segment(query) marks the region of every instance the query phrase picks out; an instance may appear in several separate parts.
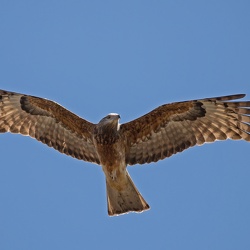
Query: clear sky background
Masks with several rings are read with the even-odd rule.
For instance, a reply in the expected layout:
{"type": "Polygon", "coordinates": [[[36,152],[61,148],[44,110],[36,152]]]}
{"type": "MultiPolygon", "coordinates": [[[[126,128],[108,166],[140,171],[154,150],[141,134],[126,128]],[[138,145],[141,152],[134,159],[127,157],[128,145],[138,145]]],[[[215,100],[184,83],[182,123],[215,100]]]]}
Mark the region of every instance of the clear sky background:
{"type": "MultiPolygon", "coordinates": [[[[0,88],[52,99],[86,119],[96,123],[108,113],[115,112],[121,115],[121,123],[134,119],[164,103],[245,92],[250,100],[250,0],[237,0],[187,1],[183,0],[147,1],[58,1],[54,0],[34,1],[0,0],[0,88]]],[[[129,167],[129,173],[152,209],[141,214],[129,214],[117,217],[108,217],[104,176],[99,166],[68,157],[32,139],[18,135],[0,134],[0,250],[87,249],[124,249],[219,250],[250,249],[250,144],[243,141],[225,141],[192,148],[158,163],[129,167]]]]}

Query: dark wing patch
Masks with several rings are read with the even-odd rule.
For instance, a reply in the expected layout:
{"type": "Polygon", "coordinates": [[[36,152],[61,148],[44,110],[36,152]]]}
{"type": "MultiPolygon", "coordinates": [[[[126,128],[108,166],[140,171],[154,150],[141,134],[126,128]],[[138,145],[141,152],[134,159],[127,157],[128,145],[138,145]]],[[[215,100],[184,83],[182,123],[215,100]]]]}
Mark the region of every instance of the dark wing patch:
{"type": "Polygon", "coordinates": [[[55,102],[45,99],[21,94],[0,90],[0,132],[7,132],[18,133],[32,137],[54,148],[60,152],[71,156],[78,159],[93,162],[99,164],[99,159],[96,152],[92,139],[93,124],[81,118],[67,110],[55,102]]]}
{"type": "Polygon", "coordinates": [[[162,105],[149,113],[133,121],[121,125],[121,132],[127,141],[126,163],[132,165],[138,163],[140,164],[154,162],[172,155],[195,145],[201,145],[206,142],[213,142],[216,140],[224,140],[229,138],[234,140],[243,139],[250,142],[250,101],[236,102],[227,102],[244,97],[244,95],[234,95],[229,96],[203,99],[162,105]]]}

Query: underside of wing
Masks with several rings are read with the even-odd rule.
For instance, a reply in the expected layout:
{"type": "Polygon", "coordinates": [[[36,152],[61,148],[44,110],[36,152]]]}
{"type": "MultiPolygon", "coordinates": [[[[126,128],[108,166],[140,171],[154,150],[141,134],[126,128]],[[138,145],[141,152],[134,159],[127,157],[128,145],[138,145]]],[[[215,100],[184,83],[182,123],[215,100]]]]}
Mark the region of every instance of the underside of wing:
{"type": "Polygon", "coordinates": [[[207,142],[213,142],[217,140],[234,139],[232,140],[243,139],[250,142],[250,101],[245,101],[237,102],[233,100],[245,97],[241,94],[235,95],[180,102],[163,105],[159,107],[147,114],[133,121],[121,125],[121,130],[124,137],[127,141],[127,148],[126,163],[132,165],[138,163],[140,164],[154,162],[172,155],[195,145],[201,145],[207,142]]]}
{"type": "Polygon", "coordinates": [[[32,137],[54,148],[60,152],[81,160],[85,160],[99,164],[99,160],[92,141],[92,132],[94,124],[91,123],[77,116],[53,101],[37,97],[0,90],[0,132],[2,133],[7,132],[18,133],[32,137]]]}

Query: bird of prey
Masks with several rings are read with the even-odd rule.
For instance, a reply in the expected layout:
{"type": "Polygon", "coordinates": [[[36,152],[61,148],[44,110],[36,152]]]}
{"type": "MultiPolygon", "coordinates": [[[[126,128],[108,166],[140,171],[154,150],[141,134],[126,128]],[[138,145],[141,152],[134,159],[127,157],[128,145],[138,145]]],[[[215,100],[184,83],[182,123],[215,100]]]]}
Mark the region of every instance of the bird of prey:
{"type": "Polygon", "coordinates": [[[32,137],[63,153],[78,159],[101,165],[106,178],[106,184],[108,211],[110,216],[131,212],[142,212],[150,207],[135,186],[126,169],[127,165],[142,164],[158,161],[196,145],[201,145],[207,142],[212,142],[219,140],[231,139],[235,140],[242,139],[250,142],[250,101],[234,101],[245,96],[241,94],[165,104],[134,120],[124,124],[119,124],[120,115],[114,113],[110,113],[96,124],[90,122],[77,116],[53,101],[33,96],[0,90],[0,133],[9,132],[18,133],[32,137]]]}

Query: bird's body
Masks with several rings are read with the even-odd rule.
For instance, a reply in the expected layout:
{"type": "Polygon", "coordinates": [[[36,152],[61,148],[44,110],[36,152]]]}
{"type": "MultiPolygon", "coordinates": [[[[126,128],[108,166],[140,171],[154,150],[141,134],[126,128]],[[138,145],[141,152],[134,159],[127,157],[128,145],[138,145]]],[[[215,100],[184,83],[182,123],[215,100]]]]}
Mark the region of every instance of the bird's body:
{"type": "Polygon", "coordinates": [[[166,104],[159,107],[143,116],[125,124],[119,124],[120,115],[112,113],[101,119],[99,123],[94,124],[83,119],[72,113],[55,102],[42,98],[0,90],[0,132],[6,132],[19,133],[30,136],[61,152],[78,159],[95,163],[101,165],[106,178],[108,210],[109,215],[117,215],[133,211],[140,212],[149,209],[149,206],[137,189],[127,171],[127,165],[141,164],[155,162],[182,151],[190,147],[218,140],[233,139],[243,139],[250,142],[250,101],[234,102],[245,95],[235,95],[166,104]]]}
{"type": "Polygon", "coordinates": [[[143,198],[135,186],[126,169],[127,165],[125,159],[126,151],[123,143],[124,139],[120,133],[120,126],[118,122],[121,117],[117,114],[110,114],[102,119],[96,127],[94,131],[93,139],[100,161],[103,171],[106,177],[107,200],[108,206],[108,211],[109,215],[120,214],[129,211],[135,211],[140,212],[150,208],[149,206],[143,198]]]}

